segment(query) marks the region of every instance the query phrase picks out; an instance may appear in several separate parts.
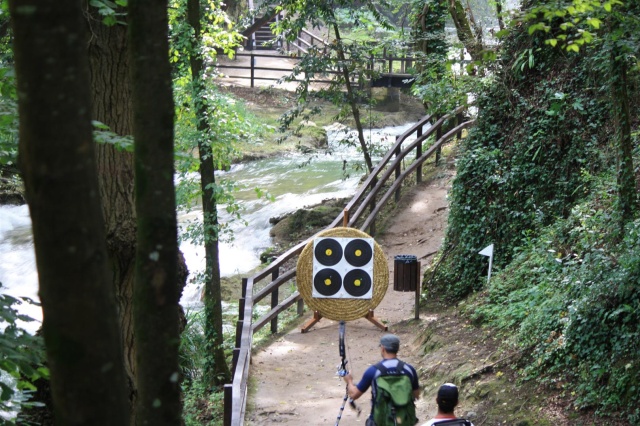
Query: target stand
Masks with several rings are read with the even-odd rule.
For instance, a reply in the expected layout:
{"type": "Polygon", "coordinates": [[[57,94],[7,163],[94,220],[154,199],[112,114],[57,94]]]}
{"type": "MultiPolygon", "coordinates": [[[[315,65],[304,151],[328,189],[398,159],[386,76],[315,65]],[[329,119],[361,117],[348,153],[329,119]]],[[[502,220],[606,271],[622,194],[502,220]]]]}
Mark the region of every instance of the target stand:
{"type": "Polygon", "coordinates": [[[297,269],[297,280],[298,289],[304,301],[314,312],[313,317],[303,325],[301,331],[306,332],[324,317],[338,321],[346,321],[363,318],[385,331],[389,328],[374,316],[374,309],[381,301],[388,287],[389,273],[386,259],[379,245],[367,234],[356,229],[344,227],[327,230],[320,233],[305,246],[298,260],[297,269]]]}

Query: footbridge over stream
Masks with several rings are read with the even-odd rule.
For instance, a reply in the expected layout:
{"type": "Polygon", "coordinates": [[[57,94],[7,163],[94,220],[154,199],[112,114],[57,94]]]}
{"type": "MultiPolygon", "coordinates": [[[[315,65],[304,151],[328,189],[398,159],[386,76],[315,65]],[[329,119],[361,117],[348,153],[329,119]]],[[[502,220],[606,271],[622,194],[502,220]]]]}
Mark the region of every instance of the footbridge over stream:
{"type": "MultiPolygon", "coordinates": [[[[335,379],[335,366],[339,364],[337,326],[334,321],[319,318],[310,311],[305,314],[304,303],[298,290],[283,295],[296,277],[296,268],[287,266],[297,259],[311,238],[293,247],[273,261],[270,265],[252,276],[243,280],[232,365],[233,382],[224,386],[224,425],[265,424],[284,421],[293,424],[322,424],[335,421],[344,393],[344,383],[335,379]],[[274,344],[255,353],[253,335],[267,325],[272,333],[277,333],[279,316],[286,312],[302,317],[311,315],[302,333],[297,329],[288,333],[274,344]],[[247,418],[250,375],[257,388],[254,399],[261,395],[270,402],[262,406],[254,401],[250,410],[252,418],[247,418]],[[302,366],[303,373],[293,373],[295,366],[302,366]]],[[[423,165],[430,158],[436,167],[442,167],[441,152],[443,145],[458,137],[476,122],[466,117],[467,106],[462,106],[442,117],[426,116],[399,137],[362,184],[344,210],[326,229],[342,226],[358,229],[376,237],[376,217],[389,202],[400,203],[403,187],[409,199],[413,196],[410,181],[416,182],[415,188],[423,187],[423,165]]],[[[387,242],[383,234],[379,242],[388,256],[396,254],[417,254],[419,259],[426,259],[438,249],[442,230],[429,222],[446,208],[446,178],[436,197],[428,199],[417,196],[407,214],[420,215],[419,227],[401,230],[410,221],[396,216],[387,231],[398,225],[400,237],[387,242]]],[[[358,376],[375,359],[380,330],[365,319],[348,322],[346,342],[350,369],[358,376]]],[[[415,299],[413,293],[399,293],[389,289],[376,312],[382,328],[389,327],[403,339],[400,357],[412,361],[407,340],[411,333],[403,333],[403,324],[413,316],[415,299]]],[[[345,411],[345,417],[356,416],[351,412],[345,411]]],[[[363,400],[363,411],[369,410],[363,400]]]]}

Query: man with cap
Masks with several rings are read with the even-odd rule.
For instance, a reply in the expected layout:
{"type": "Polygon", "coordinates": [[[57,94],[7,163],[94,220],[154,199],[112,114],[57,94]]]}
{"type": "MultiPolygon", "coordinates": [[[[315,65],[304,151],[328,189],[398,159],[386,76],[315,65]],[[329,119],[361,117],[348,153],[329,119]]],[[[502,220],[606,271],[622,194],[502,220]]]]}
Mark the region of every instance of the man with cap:
{"type": "MultiPolygon", "coordinates": [[[[397,357],[400,345],[400,341],[398,337],[392,334],[388,334],[381,337],[379,346],[382,358],[381,364],[387,369],[387,374],[403,374],[409,376],[412,386],[414,399],[418,399],[420,395],[420,390],[417,371],[409,364],[403,363],[402,373],[397,371],[397,367],[401,362],[397,357]]],[[[368,367],[359,383],[355,385],[351,374],[345,374],[344,379],[347,384],[347,391],[351,399],[355,400],[359,398],[371,387],[372,399],[372,410],[370,415],[366,422],[366,426],[373,425],[373,403],[375,400],[377,388],[375,379],[382,374],[375,364],[368,367]]]]}
{"type": "MultiPolygon", "coordinates": [[[[455,384],[449,383],[444,383],[439,389],[437,394],[436,401],[438,408],[437,414],[435,417],[420,426],[428,426],[437,425],[441,423],[447,423],[452,424],[454,419],[458,419],[454,414],[454,410],[458,403],[459,393],[458,388],[455,384]]],[[[463,419],[460,419],[460,425],[464,425],[473,426],[473,424],[463,419]]]]}

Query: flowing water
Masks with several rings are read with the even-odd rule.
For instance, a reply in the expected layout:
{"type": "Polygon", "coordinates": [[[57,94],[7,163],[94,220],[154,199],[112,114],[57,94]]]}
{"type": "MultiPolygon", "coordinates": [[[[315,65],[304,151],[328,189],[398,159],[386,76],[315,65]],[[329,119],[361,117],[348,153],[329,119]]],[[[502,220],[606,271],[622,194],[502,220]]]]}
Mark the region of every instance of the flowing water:
{"type": "MultiPolygon", "coordinates": [[[[218,173],[216,178],[232,180],[239,186],[235,196],[242,208],[242,221],[231,222],[233,241],[226,240],[220,244],[220,262],[222,275],[227,276],[250,271],[260,265],[259,254],[271,245],[269,219],[330,198],[349,197],[356,191],[360,175],[353,174],[348,178],[343,178],[343,164],[360,160],[360,155],[355,149],[344,147],[336,142],[342,133],[334,129],[329,129],[330,150],[313,154],[293,154],[235,165],[229,171],[218,173]],[[255,187],[272,195],[273,201],[257,197],[255,187]]],[[[0,274],[1,292],[17,297],[25,296],[37,300],[37,275],[28,207],[24,206],[0,206],[0,274]]],[[[204,254],[201,248],[185,241],[180,247],[184,254],[192,277],[204,268],[204,254]]],[[[22,303],[18,311],[34,318],[35,322],[22,324],[27,331],[36,332],[42,317],[41,309],[37,306],[22,303]]],[[[375,130],[371,136],[387,145],[391,144],[397,135],[405,131],[410,125],[375,130]]],[[[181,304],[186,307],[199,307],[200,285],[190,282],[184,290],[181,304]]],[[[179,212],[178,219],[182,226],[201,216],[201,211],[193,210],[189,212],[179,212]]],[[[222,206],[220,207],[222,223],[231,219],[222,206]]]]}

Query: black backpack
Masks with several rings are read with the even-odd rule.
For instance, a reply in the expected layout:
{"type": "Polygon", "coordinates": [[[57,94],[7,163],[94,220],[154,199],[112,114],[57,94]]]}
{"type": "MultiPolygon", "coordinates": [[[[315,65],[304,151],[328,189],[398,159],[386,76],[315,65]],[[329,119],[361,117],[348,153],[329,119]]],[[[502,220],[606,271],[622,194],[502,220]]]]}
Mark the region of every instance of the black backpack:
{"type": "Polygon", "coordinates": [[[404,373],[404,362],[399,361],[396,370],[399,372],[395,374],[388,374],[387,368],[381,363],[374,365],[382,374],[375,378],[377,391],[375,399],[373,402],[373,419],[376,426],[414,426],[418,420],[416,416],[412,385],[410,377],[404,373]]]}

